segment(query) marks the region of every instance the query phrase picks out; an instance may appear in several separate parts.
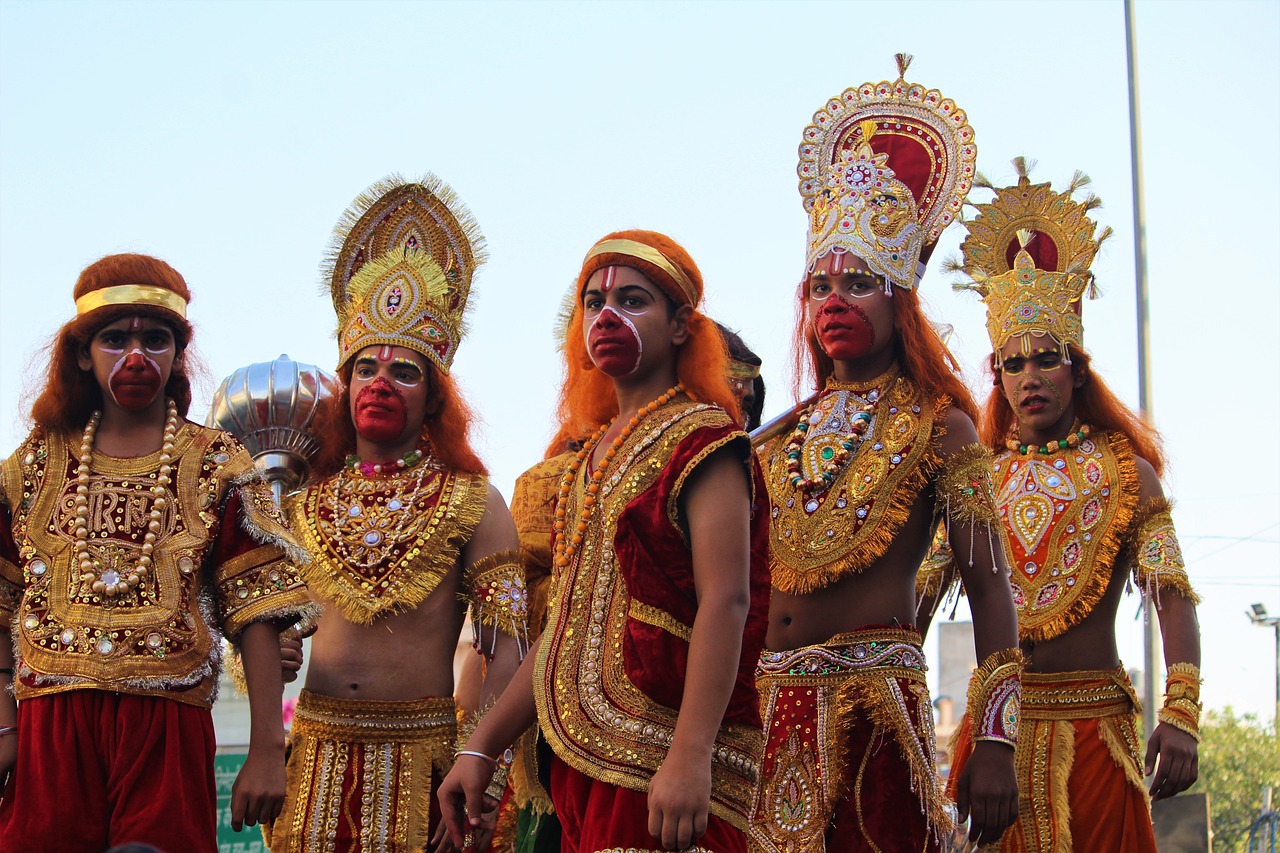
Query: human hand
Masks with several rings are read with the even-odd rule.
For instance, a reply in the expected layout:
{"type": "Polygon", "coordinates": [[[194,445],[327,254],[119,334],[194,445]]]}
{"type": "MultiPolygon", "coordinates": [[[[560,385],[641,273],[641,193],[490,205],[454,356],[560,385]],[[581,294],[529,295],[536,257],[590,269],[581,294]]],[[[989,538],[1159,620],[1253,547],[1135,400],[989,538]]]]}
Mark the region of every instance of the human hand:
{"type": "Polygon", "coordinates": [[[711,771],[709,755],[697,756],[672,750],[650,781],[648,792],[648,830],[653,837],[660,840],[664,848],[670,850],[682,850],[689,847],[707,831],[711,789],[711,771]]]}
{"type": "MultiPolygon", "coordinates": [[[[496,767],[484,759],[473,755],[459,754],[453,767],[440,784],[437,794],[444,826],[452,846],[460,850],[481,851],[489,845],[496,824],[498,804],[492,797],[487,797],[484,792],[491,780],[496,767]]],[[[436,849],[443,853],[443,848],[436,849]]]]}
{"type": "Polygon", "coordinates": [[[1018,818],[1018,791],[1014,761],[1014,750],[1010,745],[993,741],[980,741],[975,744],[972,755],[966,764],[957,784],[956,796],[959,819],[969,821],[969,839],[979,844],[993,844],[999,841],[1005,830],[1018,818]]]}
{"type": "Polygon", "coordinates": [[[1190,787],[1198,777],[1198,743],[1192,735],[1166,723],[1158,723],[1148,742],[1144,762],[1144,775],[1150,777],[1154,774],[1149,791],[1153,801],[1172,797],[1190,787]]]}
{"type": "Polygon", "coordinates": [[[280,649],[282,681],[287,684],[295,681],[304,662],[304,653],[302,640],[281,634],[280,649]]]}
{"type": "Polygon", "coordinates": [[[286,788],[284,751],[282,745],[278,748],[266,749],[251,747],[245,761],[233,785],[231,804],[232,829],[239,832],[244,825],[272,824],[282,810],[286,788]]]}

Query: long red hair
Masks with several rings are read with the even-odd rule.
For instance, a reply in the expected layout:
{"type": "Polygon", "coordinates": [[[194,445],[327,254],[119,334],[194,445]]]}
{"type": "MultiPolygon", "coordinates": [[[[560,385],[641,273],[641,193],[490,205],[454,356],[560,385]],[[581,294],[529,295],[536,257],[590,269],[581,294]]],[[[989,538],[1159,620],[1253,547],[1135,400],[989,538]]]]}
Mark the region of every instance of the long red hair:
{"type": "MultiPolygon", "coordinates": [[[[556,410],[557,431],[547,450],[547,457],[563,453],[567,441],[585,438],[619,413],[613,380],[595,367],[590,358],[584,338],[582,309],[580,295],[591,274],[604,266],[619,265],[634,268],[659,287],[671,301],[670,311],[680,304],[689,304],[687,297],[660,268],[625,254],[609,254],[596,257],[582,267],[576,286],[574,310],[562,342],[565,359],[565,375],[556,410]]],[[[718,405],[737,420],[740,408],[728,382],[728,353],[723,339],[714,322],[695,308],[688,319],[688,337],[678,349],[676,357],[676,376],[691,399],[718,405]]],[[[643,243],[659,251],[693,283],[699,297],[703,287],[700,271],[685,249],[673,239],[657,232],[638,230],[612,232],[598,241],[624,239],[643,243]]]]}
{"type": "MultiPolygon", "coordinates": [[[[429,443],[433,455],[448,468],[468,474],[487,474],[488,470],[471,446],[471,433],[475,415],[450,377],[431,368],[428,374],[430,387],[422,435],[429,443]]],[[[316,480],[336,474],[344,465],[346,456],[355,452],[356,434],[350,411],[349,383],[354,365],[348,364],[339,373],[342,389],[318,411],[313,422],[313,430],[321,445],[310,475],[316,480]]]]}
{"type": "MultiPolygon", "coordinates": [[[[163,320],[172,329],[178,354],[182,355],[191,342],[193,331],[187,320],[160,306],[141,304],[107,305],[76,317],[61,327],[48,346],[49,356],[46,378],[32,406],[32,420],[51,432],[67,432],[82,429],[94,411],[102,409],[104,404],[102,392],[93,373],[80,368],[78,358],[101,328],[125,317],[144,316],[163,320]]],[[[106,256],[81,271],[73,291],[74,299],[107,287],[130,284],[153,285],[176,293],[189,303],[193,297],[182,275],[164,261],[147,255],[129,253],[106,256]]],[[[187,371],[186,358],[175,361],[164,394],[174,400],[180,415],[186,416],[192,400],[191,384],[187,371]]]]}
{"type": "MultiPolygon", "coordinates": [[[[1127,407],[1091,368],[1091,357],[1084,350],[1072,347],[1071,354],[1073,376],[1085,378],[1082,386],[1072,390],[1072,401],[1076,417],[1096,430],[1113,431],[1125,434],[1137,454],[1151,464],[1158,476],[1163,476],[1165,460],[1161,436],[1140,414],[1127,407]]],[[[979,429],[981,442],[998,451],[1004,449],[1004,442],[1016,425],[1016,416],[1003,391],[999,376],[992,367],[994,386],[986,401],[979,429]]]]}
{"type": "MultiPolygon", "coordinates": [[[[919,295],[916,291],[894,287],[891,300],[895,329],[895,355],[904,375],[927,391],[946,394],[955,406],[976,422],[978,418],[978,406],[960,377],[960,366],[925,316],[919,295]]],[[[793,393],[798,400],[807,377],[812,379],[819,390],[834,373],[834,362],[822,349],[806,313],[807,281],[798,288],[796,335],[793,345],[793,393]]]]}

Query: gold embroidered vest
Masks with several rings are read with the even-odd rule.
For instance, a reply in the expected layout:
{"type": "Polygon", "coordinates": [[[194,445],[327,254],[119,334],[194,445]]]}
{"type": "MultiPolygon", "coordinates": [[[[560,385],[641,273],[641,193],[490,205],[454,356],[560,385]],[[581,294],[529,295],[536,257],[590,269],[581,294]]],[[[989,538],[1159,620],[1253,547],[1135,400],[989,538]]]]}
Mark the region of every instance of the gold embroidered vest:
{"type": "Polygon", "coordinates": [[[348,621],[368,625],[384,614],[411,610],[427,598],[458,563],[462,548],[470,540],[484,513],[488,489],[488,477],[448,471],[429,457],[415,467],[386,476],[367,477],[343,471],[290,497],[287,515],[312,561],[301,570],[309,588],[334,603],[348,621]]]}
{"type": "MultiPolygon", "coordinates": [[[[774,588],[789,594],[806,595],[871,566],[885,553],[909,515],[914,502],[938,469],[940,458],[937,446],[951,400],[944,395],[929,395],[906,377],[899,376],[877,402],[871,426],[852,456],[827,489],[812,494],[792,487],[786,450],[789,438],[785,433],[762,447],[771,511],[770,566],[774,588]]],[[[810,446],[828,447],[827,434],[848,430],[847,414],[836,411],[830,403],[839,392],[827,392],[816,405],[818,419],[806,436],[803,456],[810,453],[810,446]]],[[[820,455],[805,462],[816,467],[823,461],[820,455]]]]}
{"type": "MultiPolygon", "coordinates": [[[[621,512],[634,501],[654,497],[654,505],[665,505],[668,525],[652,529],[653,540],[688,544],[675,522],[679,485],[698,463],[727,442],[746,439],[721,408],[683,401],[662,407],[642,421],[617,452],[604,475],[582,543],[569,564],[555,576],[551,602],[534,673],[534,691],[540,728],[559,758],[592,778],[642,792],[666,757],[679,711],[652,699],[634,683],[626,665],[624,647],[634,623],[654,625],[688,643],[690,629],[659,608],[646,605],[631,594],[614,544],[621,512]],[[678,454],[686,461],[669,494],[648,495],[678,454]],[[712,436],[703,447],[689,445],[712,436]]],[[[757,770],[762,737],[759,728],[723,722],[713,747],[711,813],[743,828],[757,770]]],[[[591,465],[584,464],[566,501],[567,518],[575,519],[587,493],[591,465]]],[[[651,571],[670,570],[658,564],[651,571]]]]}
{"type": "Polygon", "coordinates": [[[1018,615],[1020,637],[1025,640],[1039,641],[1058,636],[1085,618],[1106,592],[1120,548],[1129,538],[1140,491],[1136,466],[1129,440],[1119,433],[1098,433],[1081,441],[1079,446],[1048,456],[1018,454],[1012,450],[998,454],[993,465],[997,505],[1018,615]]]}

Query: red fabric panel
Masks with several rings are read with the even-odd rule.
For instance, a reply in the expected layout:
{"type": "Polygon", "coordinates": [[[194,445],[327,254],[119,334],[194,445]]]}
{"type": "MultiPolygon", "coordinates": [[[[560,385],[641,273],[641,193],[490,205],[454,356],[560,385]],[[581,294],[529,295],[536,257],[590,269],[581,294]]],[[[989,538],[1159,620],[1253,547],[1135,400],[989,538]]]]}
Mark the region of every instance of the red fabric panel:
{"type": "Polygon", "coordinates": [[[164,698],[79,690],[23,700],[18,709],[18,762],[0,804],[0,850],[4,853],[85,853],[131,842],[147,843],[169,853],[216,853],[216,798],[213,762],[215,739],[211,711],[164,698]]]}
{"type": "Polygon", "coordinates": [[[224,564],[235,557],[261,546],[263,543],[254,540],[241,524],[244,511],[242,507],[238,489],[233,487],[229,491],[222,511],[219,516],[219,528],[212,533],[216,537],[208,563],[210,568],[215,568],[224,564]]]}
{"type": "MultiPolygon", "coordinates": [[[[587,853],[616,848],[635,848],[642,851],[662,849],[661,841],[649,834],[647,795],[593,779],[557,759],[551,765],[551,798],[561,825],[561,853],[587,853]]],[[[707,832],[693,843],[714,853],[747,853],[746,835],[715,815],[709,816],[707,832]]]]}
{"type": "MultiPolygon", "coordinates": [[[[668,500],[678,480],[703,460],[697,457],[705,448],[739,430],[734,424],[696,429],[678,447],[655,484],[631,502],[619,516],[614,544],[619,566],[633,599],[665,612],[685,626],[692,626],[698,608],[691,553],[680,533],[667,518],[668,500]]],[[[728,723],[762,726],[755,686],[755,668],[766,634],[770,585],[768,566],[768,519],[764,504],[765,482],[745,434],[725,446],[750,464],[757,504],[751,521],[750,582],[751,603],[746,623],[735,686],[724,719],[728,723]]],[[[680,709],[688,655],[688,643],[661,628],[629,618],[624,643],[624,663],[629,679],[651,699],[671,709],[680,709]]]]}
{"type": "MultiPolygon", "coordinates": [[[[1058,270],[1058,251],[1056,245],[1046,233],[1036,232],[1034,237],[1029,243],[1026,249],[1037,269],[1053,272],[1058,270]]],[[[1006,262],[1011,270],[1013,267],[1016,256],[1021,247],[1019,241],[1015,238],[1006,249],[1006,262]]]]}

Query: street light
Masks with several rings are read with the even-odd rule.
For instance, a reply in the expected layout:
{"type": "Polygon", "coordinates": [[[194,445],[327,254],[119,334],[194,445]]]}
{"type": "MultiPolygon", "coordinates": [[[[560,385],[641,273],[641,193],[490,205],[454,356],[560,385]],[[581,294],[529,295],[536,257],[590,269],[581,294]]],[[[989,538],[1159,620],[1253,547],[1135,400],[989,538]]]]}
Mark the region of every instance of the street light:
{"type": "Polygon", "coordinates": [[[1280,727],[1280,617],[1268,616],[1266,607],[1261,603],[1253,603],[1246,614],[1255,625],[1272,628],[1275,632],[1276,644],[1276,714],[1273,724],[1275,726],[1280,727]]]}

